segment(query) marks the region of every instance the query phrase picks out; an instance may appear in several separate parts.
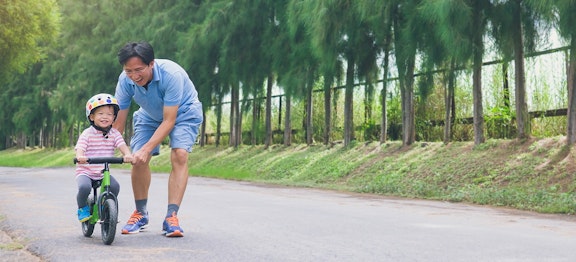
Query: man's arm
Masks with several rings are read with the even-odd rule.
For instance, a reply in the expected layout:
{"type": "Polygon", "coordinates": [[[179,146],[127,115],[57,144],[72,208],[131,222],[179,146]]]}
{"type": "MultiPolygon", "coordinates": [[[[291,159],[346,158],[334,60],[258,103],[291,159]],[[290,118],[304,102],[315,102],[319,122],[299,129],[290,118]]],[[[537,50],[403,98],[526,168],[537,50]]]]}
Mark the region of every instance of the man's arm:
{"type": "Polygon", "coordinates": [[[113,123],[113,127],[119,131],[122,135],[125,128],[126,121],[129,109],[125,109],[119,111],[115,122],[113,123]]]}

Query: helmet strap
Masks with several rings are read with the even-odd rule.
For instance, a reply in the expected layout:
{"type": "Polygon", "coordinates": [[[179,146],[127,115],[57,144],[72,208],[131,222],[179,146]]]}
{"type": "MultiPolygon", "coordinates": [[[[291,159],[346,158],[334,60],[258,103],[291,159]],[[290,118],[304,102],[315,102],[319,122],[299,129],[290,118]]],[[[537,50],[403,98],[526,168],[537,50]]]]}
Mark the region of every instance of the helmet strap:
{"type": "Polygon", "coordinates": [[[96,125],[95,125],[93,121],[91,121],[91,125],[96,129],[102,132],[103,132],[103,136],[106,138],[108,138],[108,133],[111,129],[112,127],[111,125],[105,128],[100,127],[96,125]]]}

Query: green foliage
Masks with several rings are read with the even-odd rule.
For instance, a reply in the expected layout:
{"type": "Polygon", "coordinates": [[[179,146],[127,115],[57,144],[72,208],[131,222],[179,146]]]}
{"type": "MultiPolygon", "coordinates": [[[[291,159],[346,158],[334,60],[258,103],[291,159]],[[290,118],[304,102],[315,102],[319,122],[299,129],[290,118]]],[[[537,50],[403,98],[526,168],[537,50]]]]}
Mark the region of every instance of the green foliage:
{"type": "Polygon", "coordinates": [[[23,0],[21,1],[4,1],[0,6],[0,40],[0,59],[2,62],[0,65],[0,80],[6,81],[8,74],[15,72],[23,72],[31,65],[39,61],[46,56],[46,49],[55,41],[59,28],[59,10],[54,0],[23,0]]]}
{"type": "Polygon", "coordinates": [[[401,109],[401,100],[398,94],[394,94],[390,93],[388,100],[387,107],[387,114],[389,125],[388,131],[388,135],[391,140],[397,140],[401,139],[402,112],[401,109]]]}
{"type": "MultiPolygon", "coordinates": [[[[0,6],[0,61],[0,80],[3,84],[3,90],[0,99],[3,108],[0,113],[0,139],[23,133],[30,135],[37,131],[38,123],[43,124],[50,113],[45,110],[45,96],[44,89],[38,86],[38,82],[35,77],[39,70],[39,66],[33,66],[34,64],[45,60],[48,52],[56,41],[60,26],[60,15],[57,4],[51,0],[25,0],[21,1],[4,1],[0,6]],[[18,76],[26,70],[30,72],[23,76],[18,76]]],[[[6,144],[2,143],[0,149],[4,148],[6,144]]]]}
{"type": "Polygon", "coordinates": [[[490,109],[488,114],[485,117],[485,121],[487,128],[488,136],[494,138],[502,138],[504,139],[509,138],[513,138],[515,134],[513,119],[515,114],[511,111],[509,107],[503,107],[494,107],[490,109]]]}
{"type": "MultiPolygon", "coordinates": [[[[30,146],[41,137],[46,146],[57,147],[70,146],[85,121],[83,107],[86,99],[95,93],[106,92],[113,93],[121,68],[116,59],[117,50],[126,42],[144,40],[151,42],[158,57],[171,59],[183,65],[193,80],[206,111],[217,110],[222,113],[221,118],[214,121],[215,114],[207,114],[208,130],[214,133],[219,122],[223,133],[229,131],[229,106],[220,104],[230,98],[231,85],[241,86],[241,99],[265,96],[264,84],[268,78],[275,79],[274,94],[289,94],[293,97],[292,127],[299,130],[294,139],[305,141],[304,123],[306,90],[327,90],[346,83],[348,91],[332,89],[330,105],[332,119],[326,121],[324,92],[313,93],[312,115],[313,137],[315,142],[323,141],[324,129],[331,128],[330,141],[338,141],[346,137],[346,124],[354,124],[356,133],[353,139],[364,141],[377,140],[381,118],[377,98],[383,50],[391,50],[388,72],[387,110],[389,139],[400,140],[403,122],[401,93],[407,80],[416,80],[416,131],[418,140],[438,141],[442,136],[442,127],[431,123],[443,119],[444,99],[436,73],[452,65],[465,69],[471,62],[473,33],[495,43],[494,50],[482,50],[485,54],[500,53],[502,57],[510,58],[510,19],[508,2],[474,1],[345,1],[341,0],[215,1],[130,1],[23,0],[4,4],[0,9],[0,59],[0,78],[6,83],[0,98],[3,108],[0,112],[0,148],[13,145],[13,141],[24,139],[22,144],[30,146]],[[473,27],[472,16],[481,14],[481,25],[473,27]],[[487,21],[492,22],[491,33],[483,27],[487,21]],[[407,72],[407,68],[420,68],[420,72],[407,72]],[[347,107],[354,110],[345,114],[347,107]]],[[[531,50],[539,36],[550,30],[552,9],[556,6],[559,30],[564,39],[571,39],[573,34],[573,7],[561,1],[530,1],[522,4],[526,50],[531,50]]],[[[493,78],[485,86],[483,103],[487,103],[487,133],[490,138],[505,138],[514,136],[513,122],[508,120],[512,113],[501,111],[503,94],[500,64],[482,67],[484,77],[493,78]]],[[[553,83],[537,82],[549,73],[544,70],[528,75],[530,109],[566,108],[566,83],[556,79],[553,83]]],[[[458,77],[455,102],[457,119],[473,116],[471,71],[463,70],[458,77]]],[[[533,134],[537,136],[552,136],[565,133],[567,120],[562,117],[533,120],[533,134]]],[[[251,107],[243,107],[243,131],[257,134],[257,143],[263,143],[265,132],[265,109],[262,105],[259,118],[252,120],[251,107]]],[[[455,142],[474,139],[472,125],[456,123],[452,130],[455,142]]],[[[565,79],[564,65],[554,71],[557,79],[565,79]]],[[[554,65],[565,57],[558,52],[551,61],[554,65]]],[[[281,114],[273,103],[272,118],[281,114]]],[[[244,143],[251,143],[250,136],[243,135],[244,143]]],[[[272,121],[274,130],[284,124],[272,121]]],[[[279,136],[274,136],[274,143],[281,143],[279,136]]],[[[550,68],[537,62],[534,67],[550,68]]]]}

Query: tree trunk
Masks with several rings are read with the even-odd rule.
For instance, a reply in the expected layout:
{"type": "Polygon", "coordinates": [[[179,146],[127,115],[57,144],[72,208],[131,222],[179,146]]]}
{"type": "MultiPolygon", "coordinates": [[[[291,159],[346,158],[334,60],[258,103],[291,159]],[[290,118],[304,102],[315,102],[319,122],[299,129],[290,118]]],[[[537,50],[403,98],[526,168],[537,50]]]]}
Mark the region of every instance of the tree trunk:
{"type": "Polygon", "coordinates": [[[235,123],[235,117],[236,113],[235,112],[236,108],[235,101],[236,103],[235,94],[234,85],[232,85],[231,94],[230,112],[229,119],[230,126],[229,127],[229,146],[234,147],[235,147],[236,134],[235,123]]]}
{"type": "Polygon", "coordinates": [[[286,103],[285,107],[286,107],[285,111],[284,126],[284,145],[286,146],[290,146],[291,144],[292,136],[291,115],[291,97],[288,93],[286,96],[286,103]]]}
{"type": "Polygon", "coordinates": [[[474,138],[475,146],[485,142],[484,133],[484,122],[483,115],[481,79],[482,64],[475,61],[473,72],[473,110],[474,134],[474,138]]]}
{"type": "Polygon", "coordinates": [[[352,140],[354,140],[353,102],[354,82],[354,59],[350,56],[348,56],[347,61],[346,84],[345,91],[344,114],[344,145],[348,146],[352,140]]]}
{"type": "Polygon", "coordinates": [[[24,132],[20,131],[17,140],[17,148],[20,149],[25,149],[26,143],[26,134],[25,136],[24,132]]]}
{"type": "Polygon", "coordinates": [[[242,124],[241,116],[242,116],[240,103],[239,94],[240,92],[238,82],[234,89],[235,94],[234,95],[236,100],[234,104],[235,107],[234,112],[234,123],[235,129],[234,127],[235,134],[234,147],[238,149],[238,146],[242,144],[242,128],[241,124],[242,124]]]}
{"type": "Polygon", "coordinates": [[[231,92],[230,125],[230,140],[229,144],[236,149],[239,145],[241,140],[240,133],[241,133],[240,128],[240,122],[239,115],[240,117],[239,92],[239,88],[238,83],[233,83],[231,92]]]}
{"type": "Polygon", "coordinates": [[[332,123],[331,116],[332,112],[331,111],[331,101],[332,99],[331,94],[332,90],[333,78],[330,74],[325,74],[324,85],[324,126],[323,141],[324,145],[328,145],[330,141],[331,127],[331,121],[332,123]]]}
{"type": "Polygon", "coordinates": [[[415,124],[413,96],[414,68],[415,64],[416,48],[415,44],[410,40],[406,40],[407,36],[403,35],[406,32],[402,32],[403,26],[401,19],[398,17],[394,17],[393,21],[394,27],[394,38],[396,46],[403,46],[403,52],[395,52],[399,83],[401,94],[402,134],[403,146],[411,145],[415,139],[415,124]]]}
{"type": "Polygon", "coordinates": [[[576,39],[574,36],[571,40],[568,62],[567,71],[567,77],[568,99],[568,108],[567,117],[568,125],[567,136],[567,145],[574,145],[576,141],[576,77],[576,39]]]}
{"type": "Polygon", "coordinates": [[[405,79],[405,89],[402,96],[403,100],[402,102],[403,108],[402,107],[403,123],[403,145],[412,145],[415,141],[415,117],[414,94],[413,88],[414,84],[414,76],[415,57],[410,57],[408,60],[406,73],[404,77],[405,79]]]}
{"type": "MultiPolygon", "coordinates": [[[[381,114],[380,137],[380,143],[387,143],[387,87],[388,83],[389,61],[389,44],[386,44],[384,55],[383,78],[382,82],[381,101],[381,114]]],[[[388,38],[387,43],[390,41],[388,38]]]]}
{"type": "MultiPolygon", "coordinates": [[[[334,88],[336,89],[333,89],[332,98],[332,108],[331,112],[332,112],[331,126],[331,130],[334,130],[334,128],[336,125],[336,121],[338,120],[338,116],[339,110],[338,111],[339,105],[340,90],[338,88],[334,88]]],[[[336,85],[337,85],[341,84],[341,80],[338,80],[336,85]]]]}
{"type": "MultiPolygon", "coordinates": [[[[216,131],[215,144],[217,148],[220,144],[222,120],[222,95],[220,94],[218,98],[218,104],[215,110],[216,110],[216,131]]],[[[206,118],[204,121],[206,122],[206,118]]]]}
{"type": "Polygon", "coordinates": [[[270,72],[268,76],[266,95],[265,122],[266,135],[265,140],[265,148],[267,148],[272,145],[273,136],[272,129],[272,107],[271,102],[272,98],[272,94],[273,80],[274,82],[273,76],[270,72]]]}
{"type": "MultiPolygon", "coordinates": [[[[203,121],[201,125],[200,140],[200,147],[204,147],[206,144],[208,137],[207,139],[206,132],[206,121],[203,121]]],[[[203,112],[203,119],[206,119],[206,114],[204,109],[203,112]]]]}
{"type": "MultiPolygon", "coordinates": [[[[236,142],[235,148],[243,144],[242,129],[242,112],[238,102],[238,107],[236,111],[236,139],[237,137],[236,142]]],[[[239,97],[239,94],[236,95],[239,97]]]]}
{"type": "Polygon", "coordinates": [[[45,128],[43,127],[41,127],[39,131],[39,146],[40,148],[44,148],[44,136],[45,128]]]}
{"type": "Polygon", "coordinates": [[[515,1],[516,9],[513,16],[513,25],[515,28],[513,36],[514,48],[515,70],[515,85],[516,107],[517,137],[519,139],[524,139],[529,137],[531,132],[530,129],[530,119],[528,113],[528,109],[526,101],[525,76],[524,63],[524,51],[521,18],[520,0],[515,1]]]}
{"type": "Polygon", "coordinates": [[[260,122],[259,114],[260,108],[259,97],[257,97],[257,93],[256,95],[255,93],[252,102],[252,122],[251,135],[250,137],[251,141],[251,145],[255,146],[256,144],[257,146],[258,125],[260,122]]]}
{"type": "Polygon", "coordinates": [[[387,142],[387,77],[385,77],[383,81],[382,89],[380,97],[381,101],[381,115],[380,134],[379,141],[381,144],[387,142]]]}
{"type": "MultiPolygon", "coordinates": [[[[483,104],[482,106],[482,69],[483,47],[481,25],[481,18],[479,12],[473,12],[473,26],[474,34],[472,43],[473,45],[473,106],[474,138],[475,146],[485,142],[484,133],[483,104]]],[[[479,8],[475,8],[476,10],[480,10],[479,8]]],[[[476,3],[478,6],[480,3],[476,3]]]]}
{"type": "MultiPolygon", "coordinates": [[[[283,125],[282,120],[282,116],[283,106],[282,97],[283,97],[282,95],[278,97],[278,104],[279,102],[278,109],[278,128],[279,132],[281,130],[283,125]]],[[[286,96],[285,94],[284,96],[286,96]]],[[[272,132],[274,132],[273,130],[272,132]]]]}
{"type": "Polygon", "coordinates": [[[364,121],[365,125],[372,124],[372,117],[373,113],[372,110],[374,94],[374,87],[370,80],[368,80],[365,86],[364,105],[364,121]]]}
{"type": "Polygon", "coordinates": [[[312,121],[313,111],[313,104],[312,97],[313,85],[307,83],[306,86],[307,93],[306,96],[307,103],[306,104],[306,115],[305,113],[306,118],[305,122],[306,130],[306,141],[307,145],[309,145],[313,144],[313,125],[312,121]]]}
{"type": "Polygon", "coordinates": [[[452,128],[452,116],[454,115],[452,111],[453,107],[452,103],[455,101],[453,100],[455,89],[455,72],[454,74],[455,66],[454,61],[452,61],[449,69],[447,79],[448,77],[447,85],[445,88],[445,118],[443,140],[444,144],[448,144],[451,140],[452,128]]]}

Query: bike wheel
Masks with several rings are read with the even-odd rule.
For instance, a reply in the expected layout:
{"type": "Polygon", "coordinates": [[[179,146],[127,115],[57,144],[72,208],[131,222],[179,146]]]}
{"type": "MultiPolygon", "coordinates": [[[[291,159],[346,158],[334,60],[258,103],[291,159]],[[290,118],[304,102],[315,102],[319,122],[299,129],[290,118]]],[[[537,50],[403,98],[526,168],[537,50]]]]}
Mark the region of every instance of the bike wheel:
{"type": "Polygon", "coordinates": [[[116,202],[112,199],[106,199],[103,204],[102,211],[100,215],[101,221],[101,227],[102,239],[105,245],[110,245],[114,240],[116,232],[116,228],[118,221],[118,211],[116,202]]]}
{"type": "MultiPolygon", "coordinates": [[[[83,235],[86,237],[91,237],[92,235],[94,230],[95,224],[90,221],[93,219],[90,219],[86,221],[81,223],[83,235]]],[[[90,207],[91,212],[92,214],[92,210],[94,203],[94,199],[92,195],[91,194],[88,198],[87,202],[90,207]]]]}
{"type": "Polygon", "coordinates": [[[87,220],[87,221],[81,223],[82,227],[83,234],[85,237],[89,237],[92,236],[94,230],[95,224],[93,224],[89,221],[91,220],[87,220]]]}

